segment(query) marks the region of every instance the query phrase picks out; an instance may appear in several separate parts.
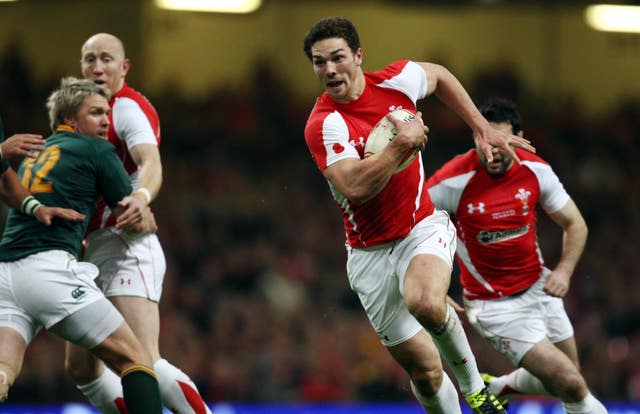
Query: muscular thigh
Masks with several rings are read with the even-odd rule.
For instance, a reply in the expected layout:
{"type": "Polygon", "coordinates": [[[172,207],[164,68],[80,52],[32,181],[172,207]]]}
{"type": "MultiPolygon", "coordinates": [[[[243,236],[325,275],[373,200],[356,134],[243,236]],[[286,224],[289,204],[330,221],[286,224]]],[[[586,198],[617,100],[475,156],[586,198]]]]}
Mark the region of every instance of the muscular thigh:
{"type": "Polygon", "coordinates": [[[98,266],[100,273],[97,283],[107,297],[120,296],[134,296],[146,298],[156,302],[160,300],[163,280],[166,268],[165,257],[156,234],[137,234],[119,233],[111,229],[100,229],[90,234],[87,239],[87,246],[84,259],[98,266]]]}
{"type": "Polygon", "coordinates": [[[577,371],[577,368],[568,356],[546,338],[533,346],[523,357],[520,365],[545,382],[555,374],[559,372],[572,372],[577,371]]]}
{"type": "Polygon", "coordinates": [[[348,249],[347,273],[351,288],[356,292],[365,311],[373,327],[383,344],[388,347],[397,345],[414,336],[422,327],[410,313],[404,303],[399,286],[399,281],[389,257],[393,249],[394,243],[385,247],[373,250],[355,249],[348,249]]]}
{"type": "Polygon", "coordinates": [[[441,211],[436,211],[430,216],[424,219],[402,240],[398,243],[391,256],[395,272],[399,277],[401,290],[405,283],[404,279],[407,275],[432,278],[428,283],[445,283],[445,294],[448,287],[456,246],[456,233],[455,228],[446,213],[441,211]]]}
{"type": "Polygon", "coordinates": [[[152,357],[153,361],[160,359],[159,348],[159,334],[160,326],[158,305],[157,303],[141,297],[119,296],[109,298],[123,316],[135,335],[147,351],[152,357]]]}

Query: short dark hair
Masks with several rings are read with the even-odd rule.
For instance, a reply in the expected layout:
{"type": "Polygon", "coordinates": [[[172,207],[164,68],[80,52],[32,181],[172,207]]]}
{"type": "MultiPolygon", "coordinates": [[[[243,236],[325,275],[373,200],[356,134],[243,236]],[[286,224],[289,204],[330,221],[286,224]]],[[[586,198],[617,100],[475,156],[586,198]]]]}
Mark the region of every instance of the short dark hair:
{"type": "Polygon", "coordinates": [[[303,44],[304,52],[310,60],[312,59],[311,48],[313,44],[324,39],[335,38],[339,38],[344,39],[353,53],[360,48],[360,43],[359,36],[355,27],[351,21],[344,17],[326,17],[316,22],[311,28],[305,37],[303,44]]]}
{"type": "Polygon", "coordinates": [[[498,123],[507,122],[512,126],[513,133],[516,134],[521,131],[521,117],[519,112],[515,103],[507,99],[494,97],[489,99],[488,99],[486,103],[480,107],[480,113],[490,122],[498,123]]]}

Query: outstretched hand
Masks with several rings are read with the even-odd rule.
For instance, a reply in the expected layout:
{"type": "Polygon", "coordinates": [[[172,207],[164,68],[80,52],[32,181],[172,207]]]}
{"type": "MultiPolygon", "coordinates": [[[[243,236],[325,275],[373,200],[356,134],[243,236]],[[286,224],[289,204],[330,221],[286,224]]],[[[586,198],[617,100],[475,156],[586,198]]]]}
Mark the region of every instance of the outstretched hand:
{"type": "Polygon", "coordinates": [[[44,149],[45,140],[43,139],[41,135],[31,134],[15,134],[8,138],[1,144],[2,158],[5,159],[10,159],[18,157],[24,157],[35,158],[36,154],[32,151],[40,151],[44,149]]]}
{"type": "Polygon", "coordinates": [[[515,152],[514,148],[520,148],[530,152],[535,153],[536,149],[532,146],[528,140],[516,135],[508,134],[493,127],[488,123],[481,129],[474,132],[474,141],[479,152],[483,154],[486,158],[487,162],[493,162],[492,148],[496,147],[501,149],[519,164],[521,164],[521,161],[515,152]]]}
{"type": "Polygon", "coordinates": [[[78,212],[72,209],[63,208],[59,207],[51,207],[42,205],[36,209],[33,214],[36,219],[46,226],[50,226],[52,224],[53,218],[60,218],[65,220],[74,221],[81,221],[85,219],[85,215],[78,212]]]}

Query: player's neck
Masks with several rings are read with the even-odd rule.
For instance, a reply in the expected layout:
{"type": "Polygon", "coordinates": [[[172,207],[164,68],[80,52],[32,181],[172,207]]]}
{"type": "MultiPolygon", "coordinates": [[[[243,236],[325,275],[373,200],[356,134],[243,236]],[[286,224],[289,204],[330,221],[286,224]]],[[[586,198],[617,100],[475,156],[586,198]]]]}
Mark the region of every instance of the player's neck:
{"type": "Polygon", "coordinates": [[[365,90],[366,86],[366,80],[362,68],[358,67],[354,81],[347,95],[338,103],[346,104],[354,102],[358,100],[363,94],[365,90]]]}

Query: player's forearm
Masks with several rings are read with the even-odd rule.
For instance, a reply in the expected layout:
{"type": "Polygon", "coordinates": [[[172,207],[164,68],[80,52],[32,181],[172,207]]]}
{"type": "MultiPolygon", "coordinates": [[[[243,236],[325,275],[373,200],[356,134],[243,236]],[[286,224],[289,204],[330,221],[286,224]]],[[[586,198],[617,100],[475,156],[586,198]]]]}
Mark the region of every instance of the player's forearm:
{"type": "Polygon", "coordinates": [[[138,174],[136,186],[134,189],[134,195],[142,197],[147,205],[156,197],[160,190],[162,183],[162,166],[158,146],[151,144],[139,144],[129,149],[130,154],[138,169],[138,174]]]}
{"type": "Polygon", "coordinates": [[[584,250],[586,243],[588,231],[587,227],[583,220],[579,220],[565,228],[563,234],[562,252],[556,270],[561,270],[572,274],[584,250]]]}
{"type": "Polygon", "coordinates": [[[370,200],[382,191],[387,184],[390,178],[395,172],[402,159],[403,155],[406,151],[402,151],[401,147],[389,145],[383,151],[372,155],[362,160],[345,160],[331,167],[324,172],[327,177],[340,192],[351,202],[356,205],[360,205],[370,200]]]}
{"type": "Polygon", "coordinates": [[[21,209],[22,202],[31,194],[23,187],[16,173],[9,167],[0,177],[0,197],[4,203],[17,210],[21,209]]]}
{"type": "Polygon", "coordinates": [[[161,188],[163,179],[162,165],[159,159],[149,159],[144,162],[139,168],[138,178],[136,187],[134,191],[141,189],[147,189],[149,200],[146,200],[148,205],[157,196],[161,188]]]}

